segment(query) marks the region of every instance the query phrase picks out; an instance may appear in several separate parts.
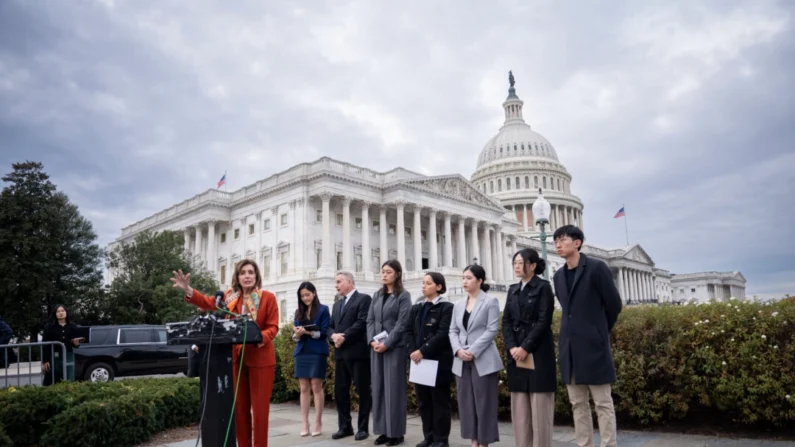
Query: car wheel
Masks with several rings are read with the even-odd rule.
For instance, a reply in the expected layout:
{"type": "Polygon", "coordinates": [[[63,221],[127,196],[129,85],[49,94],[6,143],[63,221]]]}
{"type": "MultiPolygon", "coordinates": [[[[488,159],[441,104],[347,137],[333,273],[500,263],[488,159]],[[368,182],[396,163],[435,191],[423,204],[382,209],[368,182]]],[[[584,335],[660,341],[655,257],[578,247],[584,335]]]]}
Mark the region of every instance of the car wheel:
{"type": "Polygon", "coordinates": [[[106,382],[114,380],[114,372],[113,368],[109,365],[105,363],[93,363],[86,371],[85,376],[85,380],[93,382],[106,382]]]}

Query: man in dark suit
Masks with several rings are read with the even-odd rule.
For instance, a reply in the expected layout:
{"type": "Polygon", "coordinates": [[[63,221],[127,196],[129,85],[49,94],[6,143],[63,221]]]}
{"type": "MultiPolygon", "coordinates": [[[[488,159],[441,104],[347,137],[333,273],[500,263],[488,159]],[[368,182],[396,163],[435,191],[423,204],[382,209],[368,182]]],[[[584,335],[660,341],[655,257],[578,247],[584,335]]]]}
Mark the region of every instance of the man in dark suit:
{"type": "Polygon", "coordinates": [[[593,447],[593,428],[589,396],[593,397],[597,413],[602,447],[616,447],[616,422],[610,384],[616,381],[616,372],[610,344],[610,333],[616,322],[622,307],[621,299],[609,268],[605,262],[579,253],[585,238],[583,233],[577,226],[567,225],[557,229],[553,236],[557,253],[566,260],[566,267],[558,270],[554,276],[555,290],[562,309],[562,320],[559,341],[559,359],[562,381],[566,386],[572,406],[576,441],[580,447],[593,447]]]}
{"type": "Polygon", "coordinates": [[[335,399],[338,415],[338,431],[331,436],[334,440],[354,435],[350,410],[350,387],[353,382],[359,397],[358,429],[355,436],[357,441],[366,439],[369,435],[369,415],[372,404],[371,394],[370,355],[366,332],[366,321],[372,299],[369,295],[359,293],[355,288],[353,275],[348,272],[339,272],[336,276],[336,289],[338,293],[338,299],[333,306],[331,322],[327,334],[330,343],[334,345],[335,369],[335,399]]]}

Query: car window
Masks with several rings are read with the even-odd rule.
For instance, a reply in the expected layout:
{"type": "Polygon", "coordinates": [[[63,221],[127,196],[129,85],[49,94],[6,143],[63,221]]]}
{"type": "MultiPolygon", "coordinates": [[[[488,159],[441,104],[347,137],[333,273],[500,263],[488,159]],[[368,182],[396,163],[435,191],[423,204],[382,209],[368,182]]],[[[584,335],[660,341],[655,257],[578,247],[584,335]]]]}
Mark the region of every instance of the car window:
{"type": "Polygon", "coordinates": [[[97,345],[110,344],[115,344],[115,340],[116,330],[108,328],[102,328],[92,327],[90,331],[90,341],[81,344],[97,345]],[[109,335],[112,331],[113,337],[109,337],[109,335]]]}
{"type": "Polygon", "coordinates": [[[157,341],[159,342],[163,342],[163,343],[167,342],[167,334],[165,329],[159,329],[156,331],[157,337],[157,341]]]}
{"type": "Polygon", "coordinates": [[[121,329],[120,343],[148,343],[152,341],[151,336],[151,331],[148,329],[121,329]]]}

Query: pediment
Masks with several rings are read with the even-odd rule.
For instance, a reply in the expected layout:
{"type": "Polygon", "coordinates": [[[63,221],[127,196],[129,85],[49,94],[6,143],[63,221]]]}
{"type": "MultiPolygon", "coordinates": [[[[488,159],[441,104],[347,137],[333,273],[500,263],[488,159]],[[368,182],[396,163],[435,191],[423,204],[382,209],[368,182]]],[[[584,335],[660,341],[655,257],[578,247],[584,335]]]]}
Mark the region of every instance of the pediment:
{"type": "Polygon", "coordinates": [[[626,251],[623,258],[638,262],[645,264],[654,265],[654,262],[648,254],[640,245],[636,244],[626,251]]]}
{"type": "Polygon", "coordinates": [[[484,206],[503,209],[497,201],[489,197],[480,191],[458,174],[455,176],[447,176],[426,178],[406,181],[402,184],[410,185],[431,192],[445,196],[484,206]]]}

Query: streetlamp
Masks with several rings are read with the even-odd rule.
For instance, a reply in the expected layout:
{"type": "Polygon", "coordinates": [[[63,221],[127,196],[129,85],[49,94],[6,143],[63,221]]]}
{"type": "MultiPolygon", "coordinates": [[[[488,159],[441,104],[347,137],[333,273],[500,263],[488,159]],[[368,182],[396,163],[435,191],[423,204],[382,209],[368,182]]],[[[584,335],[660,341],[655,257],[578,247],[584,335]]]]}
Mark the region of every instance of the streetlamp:
{"type": "Polygon", "coordinates": [[[473,258],[473,263],[474,265],[478,265],[478,258],[476,257],[473,258]]]}
{"type": "Polygon", "coordinates": [[[545,232],[545,225],[549,222],[549,218],[551,210],[551,205],[543,197],[541,189],[539,187],[539,196],[532,206],[532,211],[535,218],[535,223],[540,225],[540,236],[542,256],[547,267],[544,272],[544,278],[549,281],[548,273],[549,265],[547,257],[546,239],[547,235],[545,232]]]}

